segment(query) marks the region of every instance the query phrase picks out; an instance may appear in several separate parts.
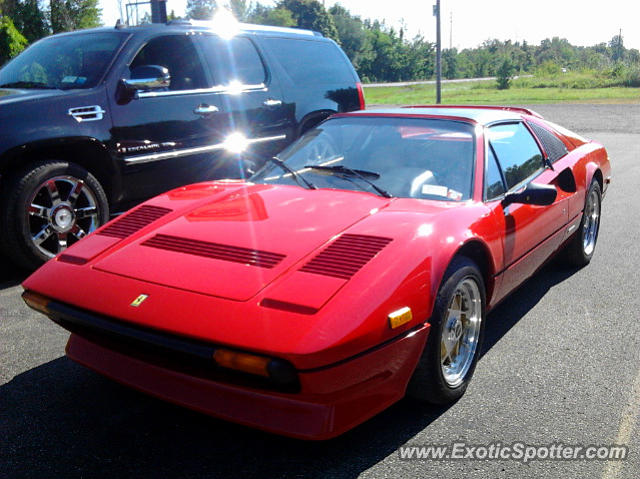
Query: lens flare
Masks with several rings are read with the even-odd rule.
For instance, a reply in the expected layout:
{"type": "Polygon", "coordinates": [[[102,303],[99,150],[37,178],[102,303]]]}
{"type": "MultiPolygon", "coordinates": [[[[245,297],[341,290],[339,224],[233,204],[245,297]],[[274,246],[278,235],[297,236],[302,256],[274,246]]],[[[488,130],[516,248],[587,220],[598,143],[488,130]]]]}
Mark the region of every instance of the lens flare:
{"type": "Polygon", "coordinates": [[[223,143],[223,146],[226,151],[237,154],[244,152],[247,148],[249,144],[248,140],[242,133],[238,132],[234,132],[227,137],[223,143]]]}

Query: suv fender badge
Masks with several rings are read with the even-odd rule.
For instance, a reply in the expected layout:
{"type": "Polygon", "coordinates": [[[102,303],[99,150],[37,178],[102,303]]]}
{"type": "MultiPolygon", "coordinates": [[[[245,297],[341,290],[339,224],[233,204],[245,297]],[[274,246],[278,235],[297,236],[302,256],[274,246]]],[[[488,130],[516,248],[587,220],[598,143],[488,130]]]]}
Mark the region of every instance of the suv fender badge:
{"type": "Polygon", "coordinates": [[[130,306],[134,307],[138,307],[150,296],[146,294],[140,294],[138,297],[133,300],[130,304],[130,306]]]}

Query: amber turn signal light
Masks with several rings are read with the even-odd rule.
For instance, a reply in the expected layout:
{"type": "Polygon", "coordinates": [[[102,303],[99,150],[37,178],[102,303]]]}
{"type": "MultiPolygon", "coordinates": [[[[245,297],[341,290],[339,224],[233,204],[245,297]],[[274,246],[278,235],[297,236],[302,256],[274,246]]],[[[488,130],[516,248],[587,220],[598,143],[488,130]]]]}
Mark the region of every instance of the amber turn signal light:
{"type": "Polygon", "coordinates": [[[270,358],[223,349],[218,349],[213,353],[213,358],[219,366],[266,377],[269,377],[268,366],[270,362],[270,358]]]}
{"type": "Polygon", "coordinates": [[[26,304],[33,309],[42,313],[46,315],[51,314],[48,306],[51,301],[50,299],[46,297],[31,291],[26,291],[22,293],[22,297],[26,304]]]}
{"type": "Polygon", "coordinates": [[[391,329],[397,328],[409,322],[413,319],[411,309],[408,307],[404,307],[400,309],[393,312],[388,315],[389,325],[391,329]]]}

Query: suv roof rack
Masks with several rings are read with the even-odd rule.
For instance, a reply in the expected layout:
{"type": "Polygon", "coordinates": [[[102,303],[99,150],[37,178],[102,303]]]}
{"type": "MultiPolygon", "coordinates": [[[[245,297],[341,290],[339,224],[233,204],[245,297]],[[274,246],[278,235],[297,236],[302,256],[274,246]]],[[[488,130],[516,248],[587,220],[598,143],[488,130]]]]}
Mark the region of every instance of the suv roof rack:
{"type": "MultiPolygon", "coordinates": [[[[268,32],[291,33],[312,36],[323,36],[320,32],[304,29],[254,24],[244,23],[238,22],[238,29],[244,31],[263,31],[268,32]]],[[[167,25],[188,25],[211,28],[215,31],[215,26],[211,21],[186,19],[178,19],[167,22],[167,25]]]]}
{"type": "Polygon", "coordinates": [[[487,105],[439,105],[429,104],[427,105],[409,105],[401,107],[403,108],[448,108],[471,109],[482,109],[495,110],[510,111],[522,113],[542,119],[542,115],[530,109],[522,107],[503,106],[487,105]]]}

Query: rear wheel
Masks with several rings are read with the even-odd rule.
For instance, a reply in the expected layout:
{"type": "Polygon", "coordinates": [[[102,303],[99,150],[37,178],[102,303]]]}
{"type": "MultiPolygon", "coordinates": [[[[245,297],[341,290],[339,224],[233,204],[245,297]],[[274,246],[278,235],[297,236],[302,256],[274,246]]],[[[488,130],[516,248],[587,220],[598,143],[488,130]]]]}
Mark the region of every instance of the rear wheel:
{"type": "Polygon", "coordinates": [[[449,404],[463,395],[472,377],[480,352],[484,330],[485,298],[484,282],[476,263],[465,257],[455,257],[448,269],[437,296],[431,320],[431,331],[424,351],[408,387],[407,396],[435,404],[449,404]]]}
{"type": "Polygon", "coordinates": [[[593,256],[598,237],[601,213],[601,203],[602,197],[599,183],[594,178],[587,192],[582,219],[578,230],[565,248],[565,257],[570,264],[574,266],[581,267],[587,265],[591,260],[593,256]]]}
{"type": "Polygon", "coordinates": [[[107,221],[109,213],[107,199],[104,191],[97,179],[83,168],[73,163],[57,161],[44,161],[33,164],[28,168],[9,177],[5,185],[7,194],[3,197],[0,221],[2,245],[5,251],[14,262],[23,267],[33,269],[81,239],[107,221]]]}

